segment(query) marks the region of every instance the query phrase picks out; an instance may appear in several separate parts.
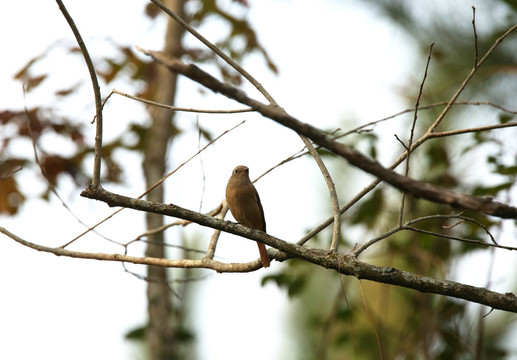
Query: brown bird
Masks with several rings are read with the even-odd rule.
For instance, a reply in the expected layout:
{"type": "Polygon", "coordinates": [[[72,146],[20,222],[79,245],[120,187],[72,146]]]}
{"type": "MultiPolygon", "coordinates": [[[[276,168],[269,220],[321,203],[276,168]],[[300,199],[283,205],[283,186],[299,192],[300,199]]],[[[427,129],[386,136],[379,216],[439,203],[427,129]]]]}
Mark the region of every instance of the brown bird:
{"type": "MultiPolygon", "coordinates": [[[[236,167],[233,171],[226,188],[226,199],[230,210],[234,218],[242,225],[254,229],[266,232],[266,226],[264,213],[259,196],[253,184],[250,180],[248,167],[240,165],[236,167]]],[[[260,254],[261,262],[264,267],[269,267],[270,262],[265,245],[261,243],[257,242],[260,254]]]]}

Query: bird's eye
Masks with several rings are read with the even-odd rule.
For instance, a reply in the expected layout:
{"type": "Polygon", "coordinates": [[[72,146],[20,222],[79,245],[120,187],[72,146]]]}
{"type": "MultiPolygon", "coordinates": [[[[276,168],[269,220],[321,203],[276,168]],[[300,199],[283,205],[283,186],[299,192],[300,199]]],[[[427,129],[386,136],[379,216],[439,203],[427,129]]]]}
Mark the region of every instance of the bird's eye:
{"type": "Polygon", "coordinates": [[[235,169],[234,172],[236,174],[240,171],[237,169],[235,169]]]}

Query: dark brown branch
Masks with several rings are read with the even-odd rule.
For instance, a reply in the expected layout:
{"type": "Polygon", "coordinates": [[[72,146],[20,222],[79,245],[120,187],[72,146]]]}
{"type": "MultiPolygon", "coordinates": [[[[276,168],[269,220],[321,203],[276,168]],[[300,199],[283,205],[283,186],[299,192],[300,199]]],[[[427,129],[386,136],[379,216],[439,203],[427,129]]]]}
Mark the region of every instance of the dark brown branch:
{"type": "Polygon", "coordinates": [[[351,164],[385,181],[400,190],[409,192],[414,196],[454,207],[503,218],[517,219],[517,208],[495,201],[490,198],[483,198],[460,194],[433,185],[428,183],[408,178],[384,167],[378,162],[347,146],[333,139],[322,131],[291,116],[281,108],[268,105],[250,98],[241,90],[221,82],[195,65],[184,63],[161,52],[140,50],[171,70],[187,77],[214,91],[222,94],[241,103],[249,106],[264,116],[277,122],[312,140],[317,144],[344,158],[351,164]]]}
{"type": "Polygon", "coordinates": [[[474,67],[478,67],[478,39],[476,27],[476,9],[473,5],[472,8],[473,12],[472,21],[472,22],[474,38],[474,67]]]}
{"type": "Polygon", "coordinates": [[[276,102],[261,84],[233,59],[216,46],[210,42],[179,16],[170,9],[162,2],[159,0],[149,0],[151,1],[187,31],[190,33],[222,59],[239,73],[253,85],[273,106],[276,102]]]}

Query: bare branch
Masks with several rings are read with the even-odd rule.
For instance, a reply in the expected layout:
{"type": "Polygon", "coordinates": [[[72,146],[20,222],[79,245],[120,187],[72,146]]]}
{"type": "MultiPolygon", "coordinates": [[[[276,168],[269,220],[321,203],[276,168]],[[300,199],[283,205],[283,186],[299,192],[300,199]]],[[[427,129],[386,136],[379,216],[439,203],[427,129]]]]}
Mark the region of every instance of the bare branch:
{"type": "Polygon", "coordinates": [[[497,124],[491,125],[473,128],[462,129],[454,130],[439,132],[434,132],[428,135],[428,139],[434,138],[450,136],[458,135],[462,134],[487,131],[491,130],[500,129],[511,127],[517,127],[517,122],[507,122],[509,123],[497,124]]]}
{"type": "MultiPolygon", "coordinates": [[[[375,125],[392,119],[407,113],[414,112],[416,108],[409,108],[384,118],[372,121],[345,132],[336,138],[340,138],[351,134],[360,132],[362,130],[375,125]]],[[[482,106],[480,105],[486,106],[493,107],[502,111],[513,115],[517,115],[517,111],[508,109],[500,105],[491,102],[481,101],[476,102],[466,101],[456,101],[453,106],[463,105],[482,106]]],[[[435,108],[441,106],[445,106],[449,103],[446,101],[444,102],[439,102],[427,105],[420,106],[419,110],[427,110],[435,108]]]]}
{"type": "MultiPolygon", "coordinates": [[[[487,131],[491,130],[517,126],[517,122],[508,122],[510,123],[491,125],[482,127],[448,131],[442,132],[435,132],[429,135],[428,138],[442,137],[474,132],[487,131]]],[[[346,204],[339,210],[341,214],[345,213],[346,211],[377,186],[381,181],[380,179],[376,179],[358,193],[346,204]]],[[[333,223],[333,217],[329,217],[324,221],[301,238],[296,244],[302,245],[333,223]]],[[[487,102],[457,102],[456,105],[485,105],[495,107],[510,113],[517,114],[517,112],[503,108],[495,104],[487,102]]],[[[393,115],[392,117],[415,110],[413,109],[407,109],[400,113],[393,115]]],[[[387,169],[393,169],[400,163],[396,161],[387,169]]],[[[445,103],[436,103],[438,104],[429,105],[427,108],[436,106],[445,105],[445,103]]],[[[392,118],[388,116],[388,118],[377,120],[377,122],[383,121],[392,118]]],[[[403,142],[399,140],[404,147],[405,145],[403,142]]],[[[291,161],[289,157],[286,161],[291,161]]],[[[293,158],[295,158],[302,155],[298,155],[293,158]]]]}
{"type": "MultiPolygon", "coordinates": [[[[460,194],[441,188],[425,182],[415,180],[396,173],[364,155],[358,151],[336,141],[322,131],[291,116],[282,109],[264,104],[248,97],[243,91],[227,84],[222,83],[193,64],[188,65],[161,52],[141,50],[172,71],[180,73],[205,86],[210,89],[251,107],[263,115],[309,138],[319,145],[344,158],[351,164],[379,178],[397,188],[422,198],[435,202],[503,218],[517,218],[517,208],[495,201],[490,198],[482,198],[460,194]]],[[[424,141],[423,140],[413,143],[412,150],[424,141]]],[[[406,157],[402,155],[395,163],[394,167],[406,157]]],[[[452,98],[448,106],[452,106],[452,98]]],[[[516,25],[511,29],[517,29],[516,25]]],[[[426,133],[429,134],[431,129],[426,133]]]]}
{"type": "Polygon", "coordinates": [[[404,149],[409,150],[408,146],[399,138],[397,134],[394,134],[394,136],[396,139],[401,145],[404,149]]]}
{"type": "MultiPolygon", "coordinates": [[[[67,211],[78,223],[87,228],[90,229],[90,227],[76,215],[60,195],[57,190],[53,182],[51,181],[45,168],[41,162],[39,157],[38,150],[37,137],[33,135],[33,129],[32,125],[34,120],[31,116],[31,114],[25,106],[25,111],[27,118],[27,127],[31,141],[34,157],[35,161],[44,177],[51,192],[54,194],[61,204],[67,211]]],[[[94,230],[95,233],[106,240],[114,243],[119,244],[119,243],[94,230]]],[[[25,86],[24,88],[24,97],[25,95],[25,86]]]]}
{"type": "Polygon", "coordinates": [[[61,0],[56,0],[58,6],[69,25],[74,35],[82,53],[89,71],[94,93],[96,109],[96,130],[95,143],[94,166],[92,181],[92,185],[96,187],[100,186],[101,159],[102,157],[102,128],[103,124],[102,111],[102,105],[100,89],[94,66],[80,33],[75,24],[75,23],[61,0]]]}
{"type": "Polygon", "coordinates": [[[476,21],[475,23],[476,17],[476,8],[473,6],[472,5],[473,15],[472,22],[474,38],[474,67],[478,67],[478,39],[476,27],[476,21]]]}
{"type": "Polygon", "coordinates": [[[417,228],[409,226],[403,226],[400,230],[408,230],[434,236],[437,237],[442,238],[464,242],[480,245],[487,247],[498,248],[508,250],[517,251],[517,247],[513,247],[495,244],[483,242],[476,240],[464,238],[443,234],[438,233],[417,228]]]}
{"type": "Polygon", "coordinates": [[[362,302],[363,305],[368,319],[371,324],[372,324],[376,338],[377,344],[379,351],[379,356],[380,360],[383,360],[383,354],[382,347],[378,332],[376,326],[375,328],[375,323],[371,314],[368,308],[366,300],[365,300],[363,288],[361,282],[359,283],[362,302]]]}
{"type": "MultiPolygon", "coordinates": [[[[409,176],[411,148],[413,143],[414,135],[416,124],[418,117],[418,113],[420,102],[421,97],[423,93],[424,84],[427,77],[429,66],[431,60],[434,43],[433,42],[430,46],[428,57],[425,69],[423,78],[421,82],[420,87],[416,101],[414,115],[407,147],[406,146],[407,153],[405,175],[407,177],[409,176]]],[[[400,209],[399,216],[399,226],[402,225],[404,212],[405,202],[406,196],[406,192],[403,192],[402,196],[400,209]]]]}
{"type": "MultiPolygon", "coordinates": [[[[184,29],[188,31],[220,57],[250,82],[268,101],[271,106],[278,107],[280,106],[261,84],[250,74],[237,63],[217,47],[205,38],[171,10],[158,0],[150,0],[156,5],[181,25],[184,29]]],[[[340,220],[339,203],[337,193],[335,189],[335,185],[324,163],[319,155],[313,147],[309,140],[305,138],[302,134],[299,134],[305,145],[315,160],[321,172],[328,187],[334,214],[334,223],[333,234],[331,244],[331,249],[337,250],[339,244],[340,228],[341,218],[340,220]]]]}
{"type": "MultiPolygon", "coordinates": [[[[213,259],[215,255],[215,251],[217,246],[218,240],[220,236],[222,230],[216,229],[212,235],[211,238],[206,254],[206,258],[213,259]]],[[[223,201],[221,211],[217,214],[217,218],[223,220],[229,210],[229,208],[226,202],[227,201],[223,201]]]]}
{"type": "Polygon", "coordinates": [[[276,105],[276,102],[260,83],[236,62],[227,55],[216,46],[209,41],[176,14],[170,9],[165,6],[161,1],[157,0],[149,0],[156,5],[163,11],[172,18],[186,30],[194,36],[227,63],[237,71],[253,85],[268,101],[272,105],[276,105]]]}
{"type": "MultiPolygon", "coordinates": [[[[423,233],[434,236],[459,241],[466,242],[486,247],[497,248],[508,250],[517,251],[517,248],[508,246],[500,245],[496,242],[493,236],[486,227],[474,219],[459,215],[431,215],[409,220],[405,224],[396,227],[374,238],[355,248],[351,253],[352,256],[357,257],[368,248],[380,241],[387,238],[400,231],[408,230],[423,233]],[[492,243],[458,237],[420,229],[413,227],[414,224],[434,219],[460,219],[474,223],[483,229],[491,239],[492,243]]],[[[451,226],[446,228],[453,227],[451,226]]]]}
{"type": "MultiPolygon", "coordinates": [[[[345,275],[349,275],[362,279],[400,286],[426,292],[449,296],[486,305],[493,308],[517,313],[517,297],[512,293],[501,294],[493,291],[447,280],[437,279],[423,275],[419,275],[389,267],[380,267],[360,262],[353,257],[317,249],[308,249],[279,239],[262,232],[256,231],[228,221],[224,221],[175,206],[155,203],[149,201],[133,199],[110,193],[100,188],[90,188],[82,193],[92,198],[102,199],[113,206],[128,206],[138,210],[156,212],[172,216],[186,215],[185,217],[202,225],[212,227],[267,244],[293,256],[298,257],[322,267],[334,270],[345,275]]],[[[21,244],[35,250],[51,253],[61,256],[109,261],[113,261],[169,267],[200,268],[212,269],[218,272],[250,272],[261,267],[259,258],[251,263],[239,264],[226,264],[206,258],[199,260],[172,260],[160,258],[144,257],[136,257],[119,254],[89,253],[43,246],[25,240],[0,227],[0,232],[21,244]]]]}
{"type": "Polygon", "coordinates": [[[338,250],[340,235],[341,220],[341,216],[339,204],[339,201],[335,187],[335,185],[329,172],[321,158],[312,144],[306,137],[299,135],[310,153],[313,157],[317,164],[324,177],[330,196],[332,206],[333,210],[333,217],[334,221],[332,237],[331,241],[330,250],[335,252],[338,250]]]}
{"type": "MultiPolygon", "coordinates": [[[[153,189],[160,185],[165,180],[176,172],[186,164],[222,137],[244,123],[245,119],[244,121],[223,132],[218,136],[209,142],[202,148],[199,150],[188,159],[173,170],[164,176],[152,186],[143,193],[136,197],[139,199],[143,197],[153,189]]],[[[124,209],[125,208],[121,208],[111,214],[96,224],[80,234],[62,246],[62,248],[65,248],[74,242],[78,239],[94,229],[124,209]]]]}
{"type": "Polygon", "coordinates": [[[173,106],[141,98],[113,89],[104,102],[105,103],[110,96],[114,93],[146,104],[163,108],[173,111],[188,112],[198,113],[217,114],[231,114],[240,113],[251,112],[254,110],[249,108],[245,109],[224,110],[204,109],[186,108],[173,106]]]}
{"type": "MultiPolygon", "coordinates": [[[[130,242],[138,241],[144,237],[147,237],[164,231],[172,227],[176,226],[180,226],[185,227],[193,222],[186,220],[177,220],[177,221],[167,224],[158,227],[153,229],[149,229],[139,235],[133,240],[130,242]]],[[[226,213],[227,209],[225,210],[222,204],[218,204],[220,205],[215,208],[206,214],[212,216],[217,216],[223,212],[226,213]]]]}
{"type": "MultiPolygon", "coordinates": [[[[190,252],[202,254],[206,253],[202,250],[197,249],[180,245],[167,243],[163,243],[164,246],[169,248],[180,249],[187,252],[190,252]]],[[[130,241],[123,245],[125,248],[124,255],[127,255],[129,250],[128,250],[131,245],[135,243],[139,243],[140,242],[148,244],[158,244],[162,242],[150,240],[145,240],[138,238],[130,241]]]]}
{"type": "MultiPolygon", "coordinates": [[[[489,48],[483,57],[476,63],[462,83],[456,92],[451,98],[445,108],[435,121],[430,127],[427,132],[422,138],[425,139],[426,136],[434,131],[444,118],[465,88],[475,74],[479,68],[493,52],[504,39],[517,29],[517,24],[509,29],[495,41],[493,45],[489,48]]],[[[415,143],[416,146],[419,146],[420,144],[415,143]]]]}

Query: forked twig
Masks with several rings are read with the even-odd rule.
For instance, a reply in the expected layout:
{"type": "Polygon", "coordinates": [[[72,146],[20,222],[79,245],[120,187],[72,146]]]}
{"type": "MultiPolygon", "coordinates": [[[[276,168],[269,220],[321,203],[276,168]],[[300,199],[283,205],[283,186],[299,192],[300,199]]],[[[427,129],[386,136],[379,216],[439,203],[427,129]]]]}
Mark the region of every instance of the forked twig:
{"type": "MultiPolygon", "coordinates": [[[[183,209],[186,216],[191,216],[204,225],[216,228],[258,241],[266,243],[289,254],[326,268],[333,269],[341,274],[350,275],[360,279],[365,279],[409,288],[421,291],[454,297],[486,305],[494,308],[517,313],[517,297],[511,293],[505,294],[448,280],[438,279],[423,275],[419,275],[389,267],[381,267],[361,262],[352,257],[346,257],[342,255],[317,249],[309,249],[279,239],[259,231],[254,231],[239,225],[183,209]]],[[[33,243],[19,237],[0,226],[0,232],[17,242],[32,249],[57,255],[78,258],[92,259],[169,267],[196,268],[211,269],[220,272],[250,272],[262,267],[259,259],[249,263],[241,264],[226,264],[205,258],[198,260],[172,260],[160,258],[128,256],[121,254],[90,253],[49,247],[33,243]]],[[[92,188],[88,190],[90,196],[102,198],[105,194],[113,201],[124,200],[118,205],[129,205],[142,206],[141,211],[149,205],[171,210],[179,208],[172,205],[167,206],[142,200],[137,200],[109,193],[101,188],[92,188]]]]}
{"type": "Polygon", "coordinates": [[[228,64],[232,67],[257,88],[258,91],[267,99],[270,104],[276,104],[275,100],[272,97],[258,81],[253,77],[243,68],[236,62],[227,55],[216,46],[209,41],[198,32],[180,17],[176,14],[159,0],[149,0],[153,3],[159,7],[163,11],[172,18],[186,30],[190,33],[222,59],[228,64]]]}
{"type": "Polygon", "coordinates": [[[431,215],[409,220],[405,224],[396,227],[368,241],[352,250],[350,255],[357,257],[364,251],[371,246],[379,242],[380,241],[389,237],[400,231],[411,231],[423,233],[437,237],[442,238],[475,244],[478,245],[493,248],[497,248],[514,251],[517,251],[517,248],[508,246],[500,245],[496,242],[493,236],[487,228],[487,227],[480,223],[474,219],[460,215],[431,215]],[[492,242],[486,242],[454,236],[449,235],[416,228],[412,225],[425,221],[432,220],[435,219],[459,219],[474,223],[483,229],[490,238],[492,242]]]}
{"type": "MultiPolygon", "coordinates": [[[[367,128],[392,119],[407,113],[414,112],[416,108],[410,108],[398,112],[392,115],[376,120],[367,123],[359,126],[353,129],[347,131],[337,137],[338,138],[344,137],[349,135],[353,133],[357,133],[367,128]]],[[[460,105],[485,106],[493,107],[502,111],[513,115],[517,115],[517,111],[509,109],[497,104],[491,102],[481,101],[474,102],[468,101],[457,101],[453,104],[456,106],[460,105]]],[[[448,101],[444,101],[426,105],[420,106],[419,110],[427,110],[435,108],[441,106],[446,106],[448,103],[448,101]]]]}
{"type": "MultiPolygon", "coordinates": [[[[143,197],[152,190],[158,186],[164,181],[193,159],[203,151],[217,141],[222,137],[236,128],[243,124],[246,121],[242,121],[242,122],[223,132],[218,136],[209,142],[202,148],[195,153],[189,158],[173,170],[171,171],[159,180],[144,192],[137,197],[137,199],[141,199],[143,197]]],[[[122,207],[94,225],[78,235],[74,238],[65,244],[60,247],[65,248],[83,236],[108,220],[118,213],[125,209],[122,207]]]]}
{"type": "MultiPolygon", "coordinates": [[[[251,83],[268,101],[271,106],[280,107],[274,99],[259,82],[236,62],[204,37],[159,0],[150,0],[189,32],[221,58],[225,61],[251,83]]],[[[333,210],[334,223],[333,234],[331,242],[331,249],[336,252],[339,244],[340,230],[340,221],[339,202],[334,183],[330,174],[324,163],[310,141],[306,136],[298,133],[307,148],[315,160],[323,176],[328,188],[333,210]]],[[[147,52],[138,47],[136,48],[147,54],[147,52]]]]}
{"type": "MultiPolygon", "coordinates": [[[[43,176],[46,180],[50,190],[56,197],[60,201],[62,205],[75,220],[86,228],[90,229],[90,227],[76,215],[60,195],[57,191],[56,187],[49,178],[48,174],[39,157],[36,140],[36,136],[34,136],[32,126],[32,121],[30,113],[25,106],[25,111],[27,118],[27,126],[32,145],[34,157],[35,161],[39,168],[43,176]]],[[[108,241],[120,245],[118,242],[94,230],[96,234],[108,241]]],[[[24,96],[25,94],[25,86],[24,88],[24,96]]]]}
{"type": "MultiPolygon", "coordinates": [[[[492,215],[504,218],[517,218],[517,208],[498,202],[493,199],[485,197],[479,197],[456,193],[450,190],[441,188],[427,182],[417,180],[398,174],[390,168],[386,168],[377,161],[350,147],[332,138],[325,132],[309,124],[300,121],[287,113],[283,109],[265,104],[249,97],[243,91],[228,84],[221,82],[195,65],[186,64],[161,52],[142,50],[148,55],[174,72],[178,72],[210,89],[251,107],[264,116],[307,137],[322,147],[345,159],[351,164],[379,178],[400,190],[408,191],[415,196],[430,200],[436,203],[447,204],[454,207],[467,209],[488,215],[492,215]]],[[[405,158],[406,153],[393,164],[393,169],[405,158]]],[[[418,141],[411,147],[416,148],[418,141]]],[[[448,106],[452,106],[452,99],[448,106]]]]}

